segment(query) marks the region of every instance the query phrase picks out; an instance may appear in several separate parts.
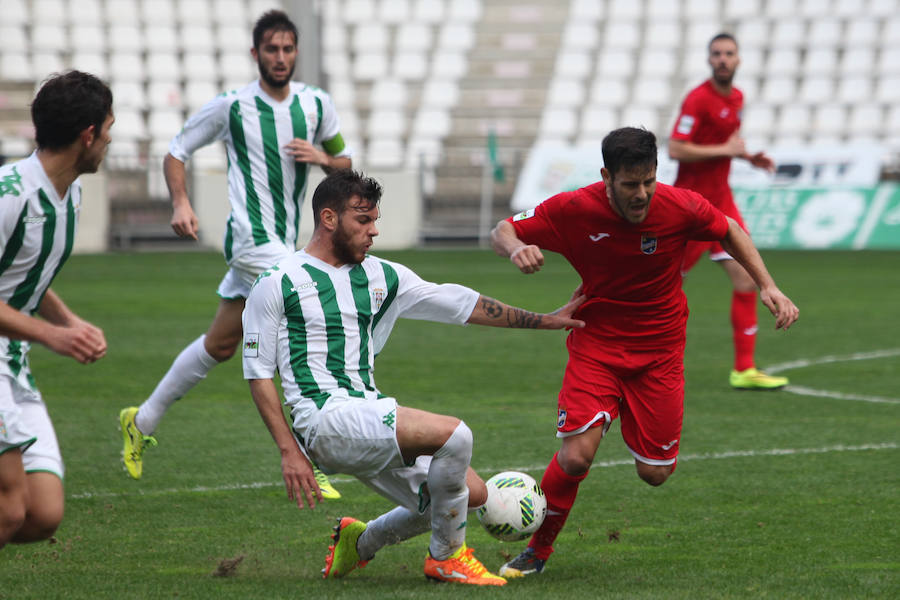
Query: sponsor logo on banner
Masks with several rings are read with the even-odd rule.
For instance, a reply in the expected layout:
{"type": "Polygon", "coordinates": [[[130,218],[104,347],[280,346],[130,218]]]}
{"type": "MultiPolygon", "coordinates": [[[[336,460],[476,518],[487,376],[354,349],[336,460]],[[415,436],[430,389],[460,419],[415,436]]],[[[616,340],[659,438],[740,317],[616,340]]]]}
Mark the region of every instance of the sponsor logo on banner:
{"type": "Polygon", "coordinates": [[[259,349],[259,333],[245,333],[243,347],[243,356],[250,358],[257,358],[259,349]]]}

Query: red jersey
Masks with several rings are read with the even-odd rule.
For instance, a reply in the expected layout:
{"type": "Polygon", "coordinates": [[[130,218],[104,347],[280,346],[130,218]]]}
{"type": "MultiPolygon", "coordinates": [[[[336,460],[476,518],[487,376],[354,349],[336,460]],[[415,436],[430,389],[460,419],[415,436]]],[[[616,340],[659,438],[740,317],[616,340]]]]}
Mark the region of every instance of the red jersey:
{"type": "MultiPolygon", "coordinates": [[[[671,134],[670,139],[703,145],[723,144],[736,131],[740,128],[743,105],[743,93],[738,89],[733,87],[729,96],[723,96],[715,90],[710,79],[689,92],[682,105],[681,111],[671,134]]],[[[700,161],[679,163],[678,173],[674,186],[695,190],[719,207],[721,199],[732,199],[728,179],[731,162],[730,156],[700,161]]]]}
{"type": "Polygon", "coordinates": [[[534,209],[508,218],[521,241],[564,255],[581,277],[588,300],[578,309],[577,318],[586,321],[586,328],[572,331],[569,348],[589,354],[598,347],[625,346],[631,349],[658,349],[684,342],[688,308],[682,285],[681,265],[688,240],[719,240],[725,237],[728,227],[727,217],[697,193],[658,183],[646,219],[640,224],[632,224],[614,212],[607,197],[605,185],[602,181],[577,190],[554,195],[534,209]]]}

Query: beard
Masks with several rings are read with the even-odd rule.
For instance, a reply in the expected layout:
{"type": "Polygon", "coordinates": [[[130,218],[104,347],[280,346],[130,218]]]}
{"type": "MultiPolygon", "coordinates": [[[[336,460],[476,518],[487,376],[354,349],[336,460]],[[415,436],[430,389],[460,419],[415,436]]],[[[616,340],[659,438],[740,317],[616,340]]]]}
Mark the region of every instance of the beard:
{"type": "Polygon", "coordinates": [[[272,87],[279,88],[286,86],[291,80],[293,76],[296,64],[295,62],[289,70],[283,80],[276,79],[274,75],[269,70],[265,68],[260,60],[257,60],[260,77],[265,83],[272,87]]]}
{"type": "Polygon", "coordinates": [[[332,244],[335,257],[343,264],[360,264],[366,255],[359,257],[358,254],[351,245],[351,237],[344,231],[339,219],[338,225],[332,236],[332,244]]]}

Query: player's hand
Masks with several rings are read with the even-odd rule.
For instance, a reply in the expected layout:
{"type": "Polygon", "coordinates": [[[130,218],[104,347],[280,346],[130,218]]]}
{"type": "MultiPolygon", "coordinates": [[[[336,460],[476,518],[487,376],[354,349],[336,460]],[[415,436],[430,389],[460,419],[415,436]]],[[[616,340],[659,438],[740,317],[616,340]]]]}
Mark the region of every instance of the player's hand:
{"type": "Polygon", "coordinates": [[[173,230],[179,237],[190,238],[198,240],[197,231],[198,233],[198,220],[190,204],[185,202],[174,207],[173,211],[173,215],[170,223],[173,230]]]}
{"type": "Polygon", "coordinates": [[[569,330],[575,328],[584,328],[586,323],[582,320],[572,318],[574,314],[583,303],[587,300],[587,296],[581,293],[582,285],[579,285],[576,289],[571,298],[565,305],[550,314],[565,320],[566,322],[561,324],[564,329],[569,330]]]}
{"type": "Polygon", "coordinates": [[[297,162],[299,162],[322,165],[327,165],[329,161],[329,155],[325,152],[317,148],[308,141],[298,138],[297,137],[283,147],[297,162]]]}
{"type": "Polygon", "coordinates": [[[289,499],[296,500],[298,508],[304,509],[304,497],[309,508],[315,508],[316,500],[321,503],[324,499],[315,478],[312,466],[308,460],[298,450],[294,453],[282,455],[282,471],[287,493],[289,499]]]}
{"type": "Polygon", "coordinates": [[[725,142],[725,152],[728,156],[739,157],[746,155],[746,149],[744,140],[740,137],[739,132],[735,131],[725,142]]]}
{"type": "Polygon", "coordinates": [[[83,364],[92,363],[106,355],[107,344],[102,329],[80,319],[75,319],[69,324],[55,328],[52,336],[47,345],[51,350],[59,354],[70,357],[83,364]]]}
{"type": "Polygon", "coordinates": [[[755,167],[766,170],[770,173],[775,173],[776,167],[774,160],[763,152],[762,151],[747,156],[747,160],[755,167]]]}
{"type": "Polygon", "coordinates": [[[542,253],[538,246],[534,245],[523,245],[512,252],[509,257],[511,261],[523,273],[528,274],[536,272],[540,270],[544,263],[544,258],[542,253]]]}
{"type": "Polygon", "coordinates": [[[790,299],[777,288],[771,288],[769,289],[761,290],[760,295],[761,301],[770,311],[776,319],[776,329],[783,329],[787,330],[799,317],[799,310],[790,299]]]}

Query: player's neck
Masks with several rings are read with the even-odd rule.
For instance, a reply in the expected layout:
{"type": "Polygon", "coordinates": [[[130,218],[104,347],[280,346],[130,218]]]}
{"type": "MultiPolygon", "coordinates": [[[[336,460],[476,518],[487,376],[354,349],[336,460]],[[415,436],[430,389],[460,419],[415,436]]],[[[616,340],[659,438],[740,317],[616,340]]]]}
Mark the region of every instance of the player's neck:
{"type": "Polygon", "coordinates": [[[717,82],[715,78],[711,78],[710,82],[715,91],[721,95],[727,97],[732,93],[733,87],[732,82],[724,83],[717,82]]]}
{"type": "Polygon", "coordinates": [[[303,250],[307,253],[325,263],[337,268],[343,266],[344,263],[338,259],[333,250],[333,246],[327,236],[319,235],[314,234],[303,250]]]}
{"type": "Polygon", "coordinates": [[[66,192],[71,185],[80,174],[77,170],[75,166],[76,161],[73,157],[71,148],[60,151],[40,150],[37,151],[37,156],[45,173],[55,189],[59,198],[63,198],[66,192]]]}
{"type": "Polygon", "coordinates": [[[261,78],[259,80],[259,84],[261,88],[269,97],[278,102],[282,102],[290,95],[290,87],[289,82],[282,86],[273,86],[269,84],[261,78]]]}

